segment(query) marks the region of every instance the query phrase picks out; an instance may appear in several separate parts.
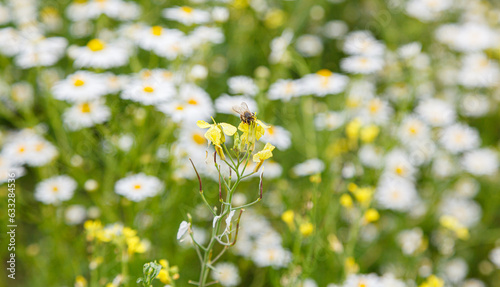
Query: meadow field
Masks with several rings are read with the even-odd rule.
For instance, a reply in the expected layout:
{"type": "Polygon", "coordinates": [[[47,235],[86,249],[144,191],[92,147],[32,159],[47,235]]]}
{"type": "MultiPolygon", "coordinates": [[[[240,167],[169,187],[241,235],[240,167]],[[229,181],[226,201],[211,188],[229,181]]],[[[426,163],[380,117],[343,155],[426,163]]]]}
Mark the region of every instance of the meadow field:
{"type": "Polygon", "coordinates": [[[0,3],[0,259],[0,287],[237,286],[260,287],[500,287],[500,2],[475,0],[135,0],[5,0],[0,3]]]}

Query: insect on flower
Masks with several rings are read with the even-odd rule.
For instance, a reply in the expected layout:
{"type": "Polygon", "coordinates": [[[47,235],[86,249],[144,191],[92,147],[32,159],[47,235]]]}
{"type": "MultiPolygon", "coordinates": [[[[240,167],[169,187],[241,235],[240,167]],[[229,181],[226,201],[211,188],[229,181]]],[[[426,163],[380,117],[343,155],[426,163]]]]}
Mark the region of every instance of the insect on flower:
{"type": "Polygon", "coordinates": [[[233,111],[234,111],[240,115],[240,118],[243,123],[250,124],[256,120],[255,113],[251,112],[248,107],[248,105],[244,102],[242,102],[240,106],[235,105],[235,106],[232,107],[233,111]]]}

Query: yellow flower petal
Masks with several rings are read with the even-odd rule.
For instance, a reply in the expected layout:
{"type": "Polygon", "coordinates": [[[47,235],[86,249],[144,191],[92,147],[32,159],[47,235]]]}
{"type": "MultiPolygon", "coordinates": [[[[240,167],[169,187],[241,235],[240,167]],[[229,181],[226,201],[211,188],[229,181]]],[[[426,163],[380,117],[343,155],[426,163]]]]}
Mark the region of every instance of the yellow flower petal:
{"type": "Polygon", "coordinates": [[[271,127],[265,124],[261,121],[260,120],[256,120],[256,123],[262,127],[266,129],[269,128],[271,127]]]}
{"type": "Polygon", "coordinates": [[[198,120],[197,122],[197,126],[201,128],[209,128],[211,125],[208,123],[202,120],[198,120]]]}
{"type": "Polygon", "coordinates": [[[220,123],[220,127],[221,126],[223,131],[226,135],[230,136],[234,135],[235,132],[236,134],[237,128],[229,124],[225,123],[220,123]]]}

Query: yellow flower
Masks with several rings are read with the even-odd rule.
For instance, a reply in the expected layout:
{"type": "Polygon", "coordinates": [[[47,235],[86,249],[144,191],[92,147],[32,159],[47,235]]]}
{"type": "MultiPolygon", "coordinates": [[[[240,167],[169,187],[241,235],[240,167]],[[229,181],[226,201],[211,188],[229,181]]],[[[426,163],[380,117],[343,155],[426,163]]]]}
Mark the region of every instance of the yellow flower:
{"type": "Polygon", "coordinates": [[[87,220],[84,224],[84,229],[86,230],[87,236],[87,240],[90,241],[97,237],[98,233],[102,230],[102,225],[100,221],[99,220],[93,221],[91,220],[87,220]]]}
{"type": "Polygon", "coordinates": [[[294,225],[294,219],[295,215],[293,211],[291,210],[286,210],[288,211],[283,212],[281,216],[281,218],[289,227],[289,228],[293,230],[295,226],[294,225]]]}
{"type": "Polygon", "coordinates": [[[86,287],[87,285],[87,281],[84,276],[78,275],[75,279],[75,287],[86,287]]]}
{"type": "Polygon", "coordinates": [[[340,198],[340,204],[345,207],[347,208],[351,208],[353,205],[353,201],[351,197],[347,194],[343,194],[340,198]]]}
{"type": "Polygon", "coordinates": [[[161,269],[157,277],[163,284],[170,284],[172,281],[168,271],[165,269],[161,269]]]}
{"type": "Polygon", "coordinates": [[[254,172],[257,172],[262,165],[265,160],[270,158],[273,156],[272,152],[275,148],[276,147],[269,143],[266,143],[266,144],[262,151],[260,151],[257,153],[253,155],[253,161],[257,163],[256,168],[255,166],[254,172]]]}
{"type": "Polygon", "coordinates": [[[455,217],[446,215],[440,218],[440,224],[444,227],[454,232],[459,239],[466,240],[469,238],[469,233],[468,229],[459,222],[455,217]]]}
{"type": "Polygon", "coordinates": [[[314,227],[312,223],[306,222],[307,223],[302,223],[299,227],[300,232],[302,235],[307,237],[308,236],[312,234],[314,230],[314,227]]]}
{"type": "Polygon", "coordinates": [[[364,219],[369,223],[369,222],[373,222],[377,221],[380,217],[380,215],[376,209],[371,208],[366,211],[364,215],[364,219]]]}
{"type": "Polygon", "coordinates": [[[367,126],[362,128],[360,132],[360,137],[362,141],[366,143],[370,143],[374,141],[378,135],[380,131],[380,129],[375,125],[369,125],[367,126]]]}
{"type": "Polygon", "coordinates": [[[356,262],[354,258],[355,257],[347,257],[344,262],[346,272],[348,273],[346,274],[354,274],[358,272],[359,270],[359,266],[356,262]]]}
{"type": "Polygon", "coordinates": [[[266,125],[261,121],[257,119],[249,124],[242,122],[239,124],[238,129],[244,133],[240,136],[241,145],[240,149],[243,149],[244,146],[247,145],[250,151],[253,151],[255,146],[255,142],[261,138],[265,134],[265,129],[270,128],[270,126],[266,125]]]}
{"type": "Polygon", "coordinates": [[[214,124],[210,124],[204,121],[200,120],[197,122],[197,126],[201,128],[208,128],[208,129],[204,136],[209,142],[209,144],[212,143],[222,160],[225,160],[225,156],[221,145],[225,143],[225,138],[224,134],[229,136],[233,136],[237,131],[236,127],[226,123],[217,123],[212,119],[214,122],[214,124]]]}
{"type": "Polygon", "coordinates": [[[443,287],[444,285],[444,280],[434,275],[430,275],[425,282],[419,285],[419,287],[443,287]]]}

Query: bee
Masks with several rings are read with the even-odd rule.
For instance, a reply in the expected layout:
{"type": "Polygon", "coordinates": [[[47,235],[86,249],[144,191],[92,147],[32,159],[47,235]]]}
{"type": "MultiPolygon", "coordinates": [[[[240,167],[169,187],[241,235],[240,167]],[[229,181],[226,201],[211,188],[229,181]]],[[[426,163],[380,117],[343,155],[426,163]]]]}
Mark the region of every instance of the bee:
{"type": "Polygon", "coordinates": [[[250,124],[255,121],[255,113],[253,113],[249,110],[248,105],[244,102],[242,102],[240,106],[236,105],[232,107],[233,111],[239,114],[240,116],[240,118],[243,123],[250,124]]]}

